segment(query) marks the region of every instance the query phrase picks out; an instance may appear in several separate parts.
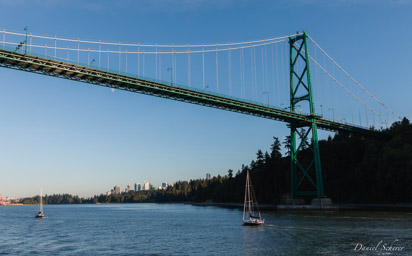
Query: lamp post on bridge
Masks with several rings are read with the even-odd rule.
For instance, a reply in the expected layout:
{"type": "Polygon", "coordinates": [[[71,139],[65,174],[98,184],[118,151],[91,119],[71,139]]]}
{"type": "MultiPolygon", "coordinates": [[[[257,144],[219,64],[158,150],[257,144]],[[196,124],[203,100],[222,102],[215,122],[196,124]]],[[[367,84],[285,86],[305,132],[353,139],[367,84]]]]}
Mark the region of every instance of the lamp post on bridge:
{"type": "Polygon", "coordinates": [[[269,95],[268,91],[265,91],[262,93],[267,95],[267,100],[268,100],[267,104],[269,107],[269,95]]]}
{"type": "Polygon", "coordinates": [[[296,105],[294,106],[299,107],[300,111],[299,109],[300,114],[302,114],[302,106],[300,105],[296,105]]]}
{"type": "Polygon", "coordinates": [[[329,111],[332,111],[333,115],[333,120],[335,120],[334,109],[333,108],[329,108],[329,111]]]}
{"type": "Polygon", "coordinates": [[[28,27],[27,26],[23,29],[26,31],[25,46],[25,55],[27,55],[27,39],[28,27]]]}
{"type": "Polygon", "coordinates": [[[92,67],[93,62],[95,62],[95,59],[93,59],[90,64],[91,69],[92,67]]]}
{"type": "Polygon", "coordinates": [[[172,67],[167,68],[167,71],[171,71],[171,84],[173,87],[173,71],[172,67]]]}
{"type": "Polygon", "coordinates": [[[322,104],[320,105],[321,111],[321,115],[323,118],[323,105],[322,104]]]}

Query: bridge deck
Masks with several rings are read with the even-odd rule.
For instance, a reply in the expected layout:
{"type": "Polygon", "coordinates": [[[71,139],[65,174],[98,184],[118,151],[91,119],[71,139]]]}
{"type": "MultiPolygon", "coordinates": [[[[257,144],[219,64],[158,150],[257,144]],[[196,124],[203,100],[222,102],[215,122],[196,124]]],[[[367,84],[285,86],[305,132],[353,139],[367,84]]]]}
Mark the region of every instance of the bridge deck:
{"type": "Polygon", "coordinates": [[[382,136],[383,132],[371,130],[367,128],[325,119],[320,116],[312,116],[289,111],[239,99],[216,94],[191,88],[185,88],[165,83],[167,82],[153,81],[138,77],[115,73],[71,63],[36,56],[28,55],[0,49],[0,67],[4,67],[24,71],[73,80],[117,89],[161,97],[185,102],[237,112],[285,122],[299,126],[306,126],[311,124],[311,119],[315,118],[318,128],[333,131],[342,131],[373,136],[382,136]]]}

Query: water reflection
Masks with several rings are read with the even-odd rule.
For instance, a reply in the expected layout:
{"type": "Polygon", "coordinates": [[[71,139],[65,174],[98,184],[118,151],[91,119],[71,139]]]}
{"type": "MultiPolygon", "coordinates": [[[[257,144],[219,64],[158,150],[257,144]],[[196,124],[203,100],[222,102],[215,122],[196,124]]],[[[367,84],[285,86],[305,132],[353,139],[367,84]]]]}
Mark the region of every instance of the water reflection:
{"type": "Polygon", "coordinates": [[[263,212],[262,216],[265,220],[265,226],[242,226],[242,210],[211,207],[199,207],[181,204],[119,204],[115,205],[83,205],[45,206],[49,219],[34,219],[35,206],[0,207],[0,254],[21,255],[65,254],[72,255],[120,254],[141,255],[151,254],[166,255],[185,255],[189,254],[212,255],[412,255],[412,237],[409,229],[412,225],[412,213],[376,212],[263,212]],[[379,250],[371,252],[358,252],[353,249],[360,243],[365,246],[391,242],[398,238],[397,244],[406,248],[400,253],[379,250]]]}

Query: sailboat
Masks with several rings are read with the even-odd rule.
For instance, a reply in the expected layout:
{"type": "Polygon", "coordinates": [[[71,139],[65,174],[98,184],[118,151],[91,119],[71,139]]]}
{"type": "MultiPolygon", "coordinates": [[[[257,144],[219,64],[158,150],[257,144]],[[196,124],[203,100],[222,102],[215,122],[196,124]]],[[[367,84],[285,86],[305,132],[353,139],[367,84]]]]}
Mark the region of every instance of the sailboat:
{"type": "Polygon", "coordinates": [[[38,211],[35,215],[35,218],[46,218],[43,211],[42,195],[42,188],[40,191],[40,198],[39,213],[38,211]]]}
{"type": "Polygon", "coordinates": [[[249,171],[247,171],[246,183],[245,190],[245,194],[244,207],[243,216],[242,220],[244,225],[250,225],[255,226],[264,224],[264,219],[262,219],[259,210],[255,196],[252,186],[251,181],[249,174],[249,171]],[[255,203],[256,205],[256,212],[255,209],[255,203]]]}

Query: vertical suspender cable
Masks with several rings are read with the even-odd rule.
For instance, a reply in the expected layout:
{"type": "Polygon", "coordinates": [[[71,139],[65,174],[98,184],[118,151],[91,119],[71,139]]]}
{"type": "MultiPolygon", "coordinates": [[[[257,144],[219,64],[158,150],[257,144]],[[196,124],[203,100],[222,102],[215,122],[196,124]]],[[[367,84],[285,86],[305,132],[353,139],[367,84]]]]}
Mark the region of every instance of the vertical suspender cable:
{"type": "Polygon", "coordinates": [[[242,75],[243,91],[243,97],[246,98],[246,92],[245,75],[244,58],[244,44],[242,44],[241,52],[242,56],[242,75]]]}
{"type": "MultiPolygon", "coordinates": [[[[327,80],[327,75],[324,71],[325,83],[326,91],[326,93],[325,97],[326,96],[328,100],[328,108],[331,108],[332,107],[330,101],[330,97],[331,97],[329,88],[327,80]]],[[[326,68],[326,64],[325,55],[323,57],[325,58],[323,58],[324,60],[324,65],[326,68]]]]}
{"type": "MultiPolygon", "coordinates": [[[[262,73],[262,92],[263,94],[266,88],[265,87],[265,79],[264,70],[265,72],[264,63],[264,56],[263,47],[259,47],[261,48],[261,61],[262,67],[261,65],[262,73]]],[[[263,102],[261,103],[264,103],[264,98],[263,96],[263,102]]]]}
{"type": "Polygon", "coordinates": [[[177,57],[176,50],[174,50],[174,56],[175,54],[174,61],[174,79],[176,85],[177,83],[177,57]]]}
{"type": "Polygon", "coordinates": [[[32,41],[32,33],[30,33],[30,46],[29,51],[31,55],[32,41]]]}
{"type": "MultiPolygon", "coordinates": [[[[336,82],[332,82],[333,97],[332,99],[334,112],[334,114],[336,110],[336,113],[338,109],[337,107],[337,103],[338,105],[336,94],[337,88],[335,88],[336,86],[336,82]]],[[[334,65],[332,65],[332,69],[333,77],[335,77],[335,70],[334,65]]],[[[339,119],[338,117],[337,119],[339,119]]]]}
{"type": "Polygon", "coordinates": [[[142,54],[142,60],[143,64],[142,62],[143,66],[143,74],[142,74],[144,78],[145,76],[145,57],[144,52],[145,52],[143,49],[142,54]]]}
{"type": "MultiPolygon", "coordinates": [[[[284,56],[285,56],[284,60],[285,62],[284,66],[287,67],[289,67],[290,57],[287,56],[291,53],[290,52],[288,46],[289,45],[285,45],[285,49],[284,49],[285,51],[284,56]]],[[[284,74],[286,77],[285,82],[285,86],[286,85],[288,86],[284,88],[287,88],[289,87],[289,79],[288,81],[289,77],[288,70],[286,67],[285,74],[284,74]]]]}
{"type": "Polygon", "coordinates": [[[158,58],[157,44],[156,42],[155,49],[155,77],[157,81],[158,78],[158,62],[157,64],[158,58]]]}
{"type": "MultiPolygon", "coordinates": [[[[343,108],[344,114],[344,118],[347,122],[346,110],[346,106],[345,95],[346,95],[344,91],[343,93],[343,108]]],[[[342,73],[343,72],[340,72],[340,79],[342,82],[343,84],[342,73]]],[[[349,98],[349,95],[348,96],[349,98]]]]}
{"type": "Polygon", "coordinates": [[[276,81],[277,87],[276,85],[278,100],[278,106],[280,107],[281,100],[280,99],[281,95],[280,97],[280,91],[279,74],[279,65],[277,48],[277,44],[275,44],[275,55],[276,71],[276,81]]]}
{"type": "Polygon", "coordinates": [[[352,120],[352,124],[355,124],[354,120],[353,109],[353,101],[352,103],[353,100],[351,96],[350,99],[350,105],[352,120]]]}
{"type": "Polygon", "coordinates": [[[231,71],[231,45],[229,42],[228,58],[228,63],[229,79],[229,95],[232,96],[232,86],[231,71]]]}
{"type": "Polygon", "coordinates": [[[275,73],[274,62],[274,58],[273,43],[271,45],[271,54],[272,60],[271,58],[272,70],[272,78],[273,92],[274,98],[273,97],[274,104],[273,104],[275,107],[276,103],[276,95],[275,78],[275,73]]]}
{"type": "Polygon", "coordinates": [[[219,87],[218,72],[218,48],[216,43],[216,79],[217,93],[219,92],[219,87]]]}
{"type": "MultiPolygon", "coordinates": [[[[387,120],[389,120],[388,114],[388,110],[387,112],[386,110],[387,120]]],[[[388,124],[388,122],[385,123],[388,124]]]]}
{"type": "Polygon", "coordinates": [[[54,56],[56,59],[57,55],[57,40],[55,35],[55,39],[53,40],[55,40],[54,51],[54,56]]]}
{"type": "Polygon", "coordinates": [[[120,74],[121,70],[121,42],[119,42],[119,67],[118,71],[120,74]]]}
{"type": "MultiPolygon", "coordinates": [[[[380,105],[379,107],[379,112],[380,116],[382,116],[382,112],[381,114],[382,110],[380,105]]],[[[383,129],[382,122],[383,122],[381,118],[380,123],[381,121],[381,129],[383,129]]]]}
{"type": "MultiPolygon", "coordinates": [[[[240,83],[240,97],[243,98],[243,89],[242,72],[243,72],[242,69],[242,48],[240,48],[239,51],[239,67],[240,83]]],[[[243,48],[243,45],[242,46],[243,48]]]]}
{"type": "Polygon", "coordinates": [[[264,44],[265,50],[265,68],[266,76],[265,74],[266,85],[266,89],[268,100],[268,107],[269,105],[269,97],[270,99],[269,92],[268,76],[268,72],[267,55],[267,45],[266,41],[268,40],[265,40],[265,46],[264,44]]]}
{"type": "MultiPolygon", "coordinates": [[[[317,64],[316,66],[317,74],[317,85],[319,92],[319,98],[321,103],[323,107],[326,106],[326,101],[327,95],[325,95],[324,85],[322,81],[321,75],[320,68],[317,64]]],[[[321,63],[321,61],[320,59],[318,63],[321,63]]],[[[320,57],[321,59],[321,56],[320,57]]]]}
{"type": "MultiPolygon", "coordinates": [[[[283,44],[281,44],[281,63],[280,67],[281,65],[282,81],[282,87],[281,85],[280,89],[285,88],[283,87],[284,85],[286,89],[285,71],[284,62],[284,57],[283,44]]],[[[285,48],[287,48],[286,45],[285,48]]],[[[286,56],[285,57],[286,59],[286,56]]],[[[286,105],[286,102],[285,103],[286,105]]]]}
{"type": "MultiPolygon", "coordinates": [[[[173,85],[173,80],[174,74],[173,74],[175,69],[174,64],[175,63],[174,60],[174,45],[172,45],[171,61],[171,71],[170,69],[171,73],[171,77],[172,77],[171,82],[173,85]]],[[[176,81],[175,79],[174,81],[176,81]]]]}
{"type": "Polygon", "coordinates": [[[203,86],[203,90],[205,90],[205,74],[204,59],[204,47],[202,44],[202,74],[203,86]]]}
{"type": "Polygon", "coordinates": [[[137,64],[138,68],[138,77],[140,74],[140,46],[138,43],[138,55],[137,53],[138,57],[138,66],[137,64]]]}
{"type": "Polygon", "coordinates": [[[243,45],[242,43],[242,47],[239,51],[240,60],[239,58],[240,75],[240,94],[243,99],[243,79],[242,72],[243,74],[242,65],[242,53],[243,45]]]}
{"type": "Polygon", "coordinates": [[[109,48],[107,51],[107,71],[109,71],[109,48]]]}
{"type": "MultiPolygon", "coordinates": [[[[285,78],[285,72],[288,72],[285,69],[285,68],[287,64],[287,48],[285,44],[285,53],[283,50],[283,45],[281,45],[281,54],[282,62],[280,66],[282,67],[282,86],[285,86],[280,88],[287,88],[287,82],[285,78]],[[286,52],[286,56],[285,54],[286,52]]],[[[286,101],[285,104],[287,104],[286,101]]]]}
{"type": "Polygon", "coordinates": [[[161,57],[161,53],[159,50],[159,80],[162,80],[162,75],[161,70],[162,72],[161,57]]]}
{"type": "Polygon", "coordinates": [[[127,56],[128,58],[127,54],[128,52],[126,49],[125,54],[125,62],[126,62],[125,66],[126,64],[125,69],[126,74],[128,71],[128,62],[127,64],[128,60],[127,56]]]}
{"type": "Polygon", "coordinates": [[[285,62],[284,66],[286,67],[285,73],[286,79],[285,78],[285,83],[288,87],[284,87],[286,88],[290,87],[289,86],[289,72],[287,67],[289,67],[290,61],[290,57],[288,57],[290,53],[290,48],[289,50],[288,45],[285,45],[285,54],[284,52],[285,59],[284,57],[285,62]]]}
{"type": "Polygon", "coordinates": [[[101,67],[101,41],[99,41],[99,70],[101,67]]]}
{"type": "Polygon", "coordinates": [[[187,46],[188,52],[188,86],[190,89],[191,85],[191,70],[190,55],[190,50],[189,45],[187,46]]]}
{"type": "Polygon", "coordinates": [[[253,52],[254,68],[254,74],[255,74],[254,78],[255,92],[255,100],[258,101],[258,92],[257,77],[256,60],[256,56],[255,43],[253,43],[253,52]]]}
{"type": "MultiPolygon", "coordinates": [[[[322,100],[320,93],[318,74],[318,67],[319,66],[315,65],[315,73],[316,81],[315,85],[317,90],[316,101],[317,103],[321,102],[321,98],[322,100]]],[[[316,47],[314,47],[314,53],[316,61],[317,61],[317,56],[316,47]]],[[[314,85],[314,84],[313,82],[312,85],[312,89],[314,85]]]]}
{"type": "Polygon", "coordinates": [[[253,57],[253,51],[251,47],[250,49],[250,54],[251,66],[250,64],[251,68],[251,79],[252,95],[252,99],[255,100],[254,83],[254,74],[253,57]]]}
{"type": "Polygon", "coordinates": [[[80,52],[79,43],[80,43],[78,38],[78,57],[77,61],[79,65],[80,52]]]}
{"type": "Polygon", "coordinates": [[[361,112],[359,107],[358,111],[359,109],[359,118],[360,126],[362,126],[361,117],[361,112]]]}

